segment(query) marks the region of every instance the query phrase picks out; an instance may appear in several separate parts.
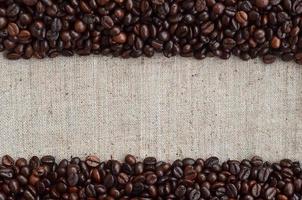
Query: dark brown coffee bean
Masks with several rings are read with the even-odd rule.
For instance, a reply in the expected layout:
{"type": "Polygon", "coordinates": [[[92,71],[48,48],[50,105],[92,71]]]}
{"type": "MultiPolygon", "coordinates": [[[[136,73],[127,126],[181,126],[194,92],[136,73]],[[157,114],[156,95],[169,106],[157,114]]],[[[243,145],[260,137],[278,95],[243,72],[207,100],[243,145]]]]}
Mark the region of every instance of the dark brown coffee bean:
{"type": "Polygon", "coordinates": [[[45,156],[41,158],[41,161],[43,164],[52,165],[55,163],[55,158],[53,156],[47,155],[49,156],[45,156]]]}
{"type": "Polygon", "coordinates": [[[125,162],[129,164],[130,165],[134,165],[136,162],[136,158],[132,155],[128,154],[125,158],[125,162]]]}
{"type": "Polygon", "coordinates": [[[244,11],[240,11],[236,13],[236,19],[242,26],[246,26],[248,22],[248,16],[246,12],[244,11]]]}
{"type": "Polygon", "coordinates": [[[100,159],[97,157],[92,155],[87,157],[86,158],[86,164],[90,167],[95,167],[99,166],[100,162],[100,159]]]}
{"type": "Polygon", "coordinates": [[[127,37],[125,33],[122,32],[112,37],[112,39],[114,42],[122,44],[126,42],[127,41],[127,37]]]}
{"type": "Polygon", "coordinates": [[[266,54],[268,55],[263,56],[263,62],[266,64],[270,64],[275,62],[276,58],[277,57],[271,54],[266,54]]]}
{"type": "Polygon", "coordinates": [[[238,193],[237,189],[235,185],[230,183],[231,184],[227,184],[226,187],[226,192],[228,196],[232,198],[236,198],[238,194],[238,193]]]}
{"type": "Polygon", "coordinates": [[[189,194],[189,199],[192,200],[198,200],[199,199],[201,195],[200,191],[199,191],[195,189],[193,189],[189,194]]]}
{"type": "Polygon", "coordinates": [[[294,193],[294,187],[293,183],[287,183],[284,188],[283,190],[285,195],[289,197],[291,197],[294,193]]]}
{"type": "Polygon", "coordinates": [[[7,26],[8,20],[4,17],[0,17],[0,30],[5,28],[7,26]]]}
{"type": "Polygon", "coordinates": [[[295,60],[298,64],[302,64],[302,52],[298,53],[296,53],[295,56],[295,60]]]}
{"type": "Polygon", "coordinates": [[[255,0],[255,3],[258,8],[264,8],[268,6],[269,4],[269,0],[255,0]]]}
{"type": "Polygon", "coordinates": [[[2,165],[8,166],[9,167],[13,165],[14,165],[14,161],[12,157],[8,155],[6,155],[2,157],[2,165]]]}
{"type": "Polygon", "coordinates": [[[79,177],[77,173],[70,173],[68,174],[67,175],[67,184],[68,182],[69,186],[73,186],[77,185],[78,181],[79,181],[79,177]]]}
{"type": "Polygon", "coordinates": [[[101,20],[101,24],[102,24],[104,28],[109,29],[113,27],[114,25],[114,23],[111,17],[109,16],[104,16],[101,20]]]}
{"type": "Polygon", "coordinates": [[[292,5],[293,11],[296,15],[297,14],[301,14],[302,12],[302,0],[297,0],[293,1],[293,7],[292,5]]]}
{"type": "Polygon", "coordinates": [[[184,172],[184,178],[187,180],[193,180],[197,177],[197,173],[194,169],[190,167],[186,167],[185,171],[184,172]]]}
{"type": "Polygon", "coordinates": [[[181,186],[178,186],[175,192],[175,195],[178,197],[183,197],[186,193],[186,187],[183,185],[179,185],[181,186]]]}
{"type": "Polygon", "coordinates": [[[14,173],[12,169],[8,168],[4,168],[0,169],[0,177],[3,178],[13,178],[14,173]]]}
{"type": "Polygon", "coordinates": [[[20,59],[21,58],[21,54],[13,52],[9,52],[11,53],[7,53],[6,57],[8,58],[6,59],[15,60],[20,59]]]}
{"type": "Polygon", "coordinates": [[[114,177],[110,174],[109,174],[105,176],[104,179],[104,184],[106,188],[110,188],[114,186],[115,182],[115,181],[114,177]]]}
{"type": "Polygon", "coordinates": [[[12,17],[14,17],[18,15],[20,11],[20,9],[19,5],[18,5],[14,3],[12,4],[10,4],[7,8],[6,12],[7,16],[12,17]]]}
{"type": "Polygon", "coordinates": [[[151,174],[146,177],[146,182],[148,185],[152,185],[156,183],[157,181],[157,176],[155,174],[151,174]]]}
{"type": "Polygon", "coordinates": [[[9,35],[13,37],[19,34],[19,28],[17,24],[13,23],[9,23],[7,26],[7,31],[9,35]]]}
{"type": "Polygon", "coordinates": [[[271,187],[267,189],[266,188],[265,194],[265,198],[268,200],[270,200],[275,199],[276,193],[277,192],[276,189],[277,188],[271,187]]]}
{"type": "Polygon", "coordinates": [[[202,24],[201,28],[201,32],[206,35],[207,35],[213,32],[215,28],[215,27],[214,23],[213,23],[209,21],[207,22],[203,24],[202,24]]]}
{"type": "Polygon", "coordinates": [[[206,1],[204,0],[196,0],[195,5],[195,7],[196,11],[201,12],[205,10],[206,6],[206,1]]]}
{"type": "Polygon", "coordinates": [[[261,192],[261,185],[259,184],[254,184],[252,187],[251,191],[251,195],[256,198],[260,196],[261,192]]]}
{"type": "Polygon", "coordinates": [[[37,0],[22,0],[23,3],[28,6],[33,6],[39,1],[37,0]]]}
{"type": "Polygon", "coordinates": [[[213,8],[213,13],[218,14],[216,15],[221,15],[224,11],[225,7],[222,3],[217,3],[213,6],[212,10],[213,8]]]}
{"type": "Polygon", "coordinates": [[[85,32],[86,30],[86,25],[82,22],[84,21],[78,20],[75,22],[74,28],[76,32],[81,33],[85,32]]]}

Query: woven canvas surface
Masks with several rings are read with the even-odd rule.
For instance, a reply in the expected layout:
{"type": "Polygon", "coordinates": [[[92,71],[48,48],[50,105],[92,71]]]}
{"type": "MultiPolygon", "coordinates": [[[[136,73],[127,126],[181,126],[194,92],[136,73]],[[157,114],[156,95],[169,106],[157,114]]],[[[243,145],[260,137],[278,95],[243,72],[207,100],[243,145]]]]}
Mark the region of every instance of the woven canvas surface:
{"type": "Polygon", "coordinates": [[[59,158],[74,156],[84,156],[88,154],[98,154],[103,159],[113,158],[120,159],[128,152],[141,157],[148,155],[167,160],[185,157],[206,157],[210,155],[216,155],[223,159],[232,158],[242,159],[257,154],[269,160],[274,160],[285,157],[297,159],[302,159],[302,67],[292,63],[278,62],[272,65],[264,65],[259,61],[242,62],[235,58],[226,61],[214,59],[199,61],[180,57],[168,59],[157,56],[151,59],[145,58],[124,60],[117,58],[92,56],[86,57],[58,58],[54,59],[22,61],[9,61],[0,57],[0,154],[10,154],[16,157],[24,156],[52,154],[59,158]]]}

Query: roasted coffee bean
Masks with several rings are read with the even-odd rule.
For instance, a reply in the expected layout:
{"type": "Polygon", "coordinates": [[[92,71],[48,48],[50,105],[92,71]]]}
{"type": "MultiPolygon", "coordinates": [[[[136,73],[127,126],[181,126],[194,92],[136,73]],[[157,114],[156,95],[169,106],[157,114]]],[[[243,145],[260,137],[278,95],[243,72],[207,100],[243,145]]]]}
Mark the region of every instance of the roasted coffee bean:
{"type": "Polygon", "coordinates": [[[66,160],[56,163],[53,156],[45,156],[40,159],[34,155],[29,162],[22,158],[15,161],[8,155],[2,157],[2,164],[0,168],[0,199],[41,199],[48,197],[59,199],[91,199],[107,197],[111,199],[126,199],[130,197],[136,199],[190,199],[194,200],[205,199],[237,199],[252,200],[256,199],[279,200],[300,199],[302,183],[300,176],[301,168],[300,163],[285,159],[277,163],[264,162],[260,157],[254,157],[250,160],[246,159],[242,161],[230,160],[220,164],[218,158],[212,157],[205,160],[188,158],[177,160],[172,164],[160,161],[153,157],[146,157],[143,162],[137,162],[134,156],[126,155],[124,164],[112,159],[102,163],[97,156],[88,156],[83,162],[79,157],[72,158],[70,162],[66,160]]]}
{"type": "Polygon", "coordinates": [[[0,30],[5,28],[8,22],[8,20],[4,17],[0,17],[0,30]]]}
{"type": "Polygon", "coordinates": [[[122,32],[112,37],[112,39],[114,42],[122,44],[126,42],[127,41],[127,37],[125,33],[122,32]]]}
{"type": "Polygon", "coordinates": [[[264,8],[268,6],[269,2],[269,0],[255,0],[255,3],[258,8],[264,8]]]}
{"type": "Polygon", "coordinates": [[[102,24],[104,28],[109,29],[113,27],[114,26],[114,22],[110,16],[104,16],[101,20],[101,24],[102,24]]]}
{"type": "Polygon", "coordinates": [[[90,167],[95,167],[99,166],[100,162],[100,159],[98,157],[94,156],[88,156],[86,159],[86,164],[90,167]]]}
{"type": "Polygon", "coordinates": [[[23,3],[28,6],[33,6],[39,1],[37,0],[22,0],[23,3]]]}
{"type": "Polygon", "coordinates": [[[7,8],[6,13],[8,17],[14,17],[18,15],[20,11],[20,6],[17,4],[14,3],[10,4],[7,8]]]}
{"type": "Polygon", "coordinates": [[[276,191],[277,193],[276,188],[272,187],[268,187],[270,188],[266,189],[265,193],[263,194],[265,194],[265,198],[268,200],[270,200],[275,199],[276,193],[276,191]]]}
{"type": "Polygon", "coordinates": [[[251,189],[251,195],[256,198],[260,196],[261,194],[261,185],[257,183],[253,185],[251,189]]]}
{"type": "Polygon", "coordinates": [[[8,155],[6,155],[2,157],[2,164],[9,167],[9,166],[13,166],[14,165],[14,161],[12,157],[8,155]]]}
{"type": "Polygon", "coordinates": [[[246,26],[248,22],[248,16],[246,12],[244,11],[240,11],[236,13],[236,19],[242,26],[246,26]]]}
{"type": "Polygon", "coordinates": [[[292,2],[294,2],[292,6],[293,10],[294,13],[297,14],[301,14],[302,12],[302,0],[295,0],[292,2]]]}
{"type": "Polygon", "coordinates": [[[263,62],[266,64],[270,64],[274,62],[275,62],[276,58],[277,57],[271,54],[266,54],[268,55],[263,56],[263,62]]]}
{"type": "Polygon", "coordinates": [[[8,32],[9,35],[13,37],[18,35],[19,33],[19,28],[17,24],[13,23],[9,23],[7,28],[8,32]]]}
{"type": "Polygon", "coordinates": [[[74,25],[74,30],[79,33],[82,33],[86,31],[86,26],[83,21],[79,20],[77,20],[74,25]]]}
{"type": "Polygon", "coordinates": [[[39,58],[62,56],[98,54],[117,56],[125,58],[143,56],[151,57],[156,53],[162,53],[166,58],[177,55],[199,59],[214,56],[227,60],[232,54],[244,60],[259,57],[266,63],[272,63],[275,57],[279,57],[285,61],[295,60],[297,64],[301,63],[300,54],[302,47],[302,40],[300,34],[300,15],[302,11],[302,0],[256,0],[250,1],[220,0],[188,0],[184,1],[144,0],[116,0],[112,1],[106,0],[73,0],[69,2],[62,0],[58,1],[46,0],[9,0],[0,7],[0,51],[6,51],[7,58],[14,59],[24,58],[28,59],[32,57],[39,58]]]}
{"type": "Polygon", "coordinates": [[[179,185],[181,186],[178,186],[175,192],[175,195],[178,197],[182,197],[186,194],[186,190],[187,190],[185,186],[183,185],[179,185]]]}

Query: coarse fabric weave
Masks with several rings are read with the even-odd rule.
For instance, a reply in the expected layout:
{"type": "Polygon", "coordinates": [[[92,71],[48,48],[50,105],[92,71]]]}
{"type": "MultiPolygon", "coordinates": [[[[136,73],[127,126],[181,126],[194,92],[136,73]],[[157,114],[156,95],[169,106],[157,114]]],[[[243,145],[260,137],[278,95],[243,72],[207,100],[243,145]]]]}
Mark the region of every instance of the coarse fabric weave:
{"type": "Polygon", "coordinates": [[[10,61],[0,57],[0,154],[10,154],[14,157],[51,154],[58,158],[68,158],[72,156],[84,157],[88,154],[97,154],[103,159],[122,159],[126,153],[132,153],[140,157],[153,156],[169,161],[177,158],[190,157],[205,157],[216,155],[223,159],[239,159],[248,158],[256,154],[273,161],[286,157],[302,160],[302,67],[292,62],[278,62],[271,65],[265,65],[259,60],[244,62],[234,58],[227,61],[211,58],[200,61],[189,58],[174,57],[169,59],[158,56],[151,58],[125,59],[96,56],[80,57],[76,56],[69,58],[60,57],[55,59],[10,61]]]}

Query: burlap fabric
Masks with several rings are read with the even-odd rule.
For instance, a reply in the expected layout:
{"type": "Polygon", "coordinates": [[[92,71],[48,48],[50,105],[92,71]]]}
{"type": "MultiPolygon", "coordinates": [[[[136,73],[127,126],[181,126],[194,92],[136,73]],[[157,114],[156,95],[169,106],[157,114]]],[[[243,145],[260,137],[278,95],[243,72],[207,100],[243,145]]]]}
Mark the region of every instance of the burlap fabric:
{"type": "Polygon", "coordinates": [[[59,158],[74,156],[84,156],[88,154],[98,154],[103,159],[113,158],[120,159],[128,152],[141,157],[150,155],[167,160],[185,157],[206,157],[210,155],[218,155],[221,159],[233,158],[242,159],[257,154],[269,160],[275,160],[285,157],[302,160],[302,67],[292,63],[278,62],[272,65],[263,65],[261,61],[242,62],[235,58],[226,61],[214,59],[199,61],[180,57],[168,59],[157,56],[151,59],[145,58],[124,60],[117,58],[91,56],[87,57],[58,58],[54,59],[22,61],[9,61],[0,57],[0,154],[10,154],[16,157],[24,156],[52,154],[59,158]]]}

